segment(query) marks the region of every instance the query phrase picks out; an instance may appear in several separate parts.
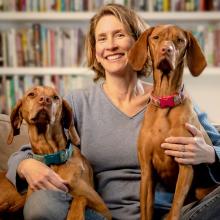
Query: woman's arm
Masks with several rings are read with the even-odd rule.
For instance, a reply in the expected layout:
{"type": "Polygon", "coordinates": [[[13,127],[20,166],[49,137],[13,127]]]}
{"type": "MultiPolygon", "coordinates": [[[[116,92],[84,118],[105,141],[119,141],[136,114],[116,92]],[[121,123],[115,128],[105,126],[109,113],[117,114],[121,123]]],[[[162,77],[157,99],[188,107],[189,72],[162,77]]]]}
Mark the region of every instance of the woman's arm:
{"type": "Polygon", "coordinates": [[[219,162],[220,154],[219,156],[220,148],[220,135],[213,125],[210,124],[207,118],[206,114],[201,112],[198,107],[195,107],[195,110],[198,116],[200,122],[206,131],[210,138],[214,146],[211,146],[206,143],[201,132],[194,126],[186,123],[186,128],[192,133],[193,137],[170,137],[165,140],[165,144],[164,142],[160,147],[164,148],[166,154],[174,157],[178,163],[187,164],[197,165],[202,163],[207,165],[211,179],[216,183],[220,183],[220,160],[219,162]]]}
{"type": "Polygon", "coordinates": [[[27,182],[29,186],[34,192],[36,190],[43,189],[62,190],[67,192],[68,190],[67,185],[66,187],[67,182],[64,180],[57,174],[54,171],[44,164],[36,160],[31,158],[32,153],[31,149],[29,145],[25,145],[18,151],[11,155],[8,162],[8,170],[6,176],[16,187],[19,192],[23,192],[26,191],[27,187],[27,182]]]}
{"type": "Polygon", "coordinates": [[[208,166],[210,176],[215,183],[220,184],[220,134],[216,128],[208,121],[207,114],[203,112],[202,113],[198,107],[199,106],[195,106],[195,111],[196,111],[200,122],[206,131],[212,142],[214,150],[215,150],[215,162],[212,164],[207,164],[207,168],[208,166]]]}
{"type": "Polygon", "coordinates": [[[218,159],[219,161],[220,159],[220,135],[218,131],[209,121],[207,117],[207,114],[203,112],[202,113],[198,107],[199,106],[195,106],[194,108],[198,116],[200,122],[206,131],[212,142],[213,146],[215,150],[216,155],[218,159]]]}
{"type": "Polygon", "coordinates": [[[8,161],[8,169],[6,175],[10,182],[12,182],[19,192],[23,192],[26,191],[27,187],[27,182],[23,179],[21,179],[17,173],[17,168],[21,161],[30,156],[28,155],[32,155],[32,153],[30,145],[24,145],[16,152],[11,155],[8,161]]]}

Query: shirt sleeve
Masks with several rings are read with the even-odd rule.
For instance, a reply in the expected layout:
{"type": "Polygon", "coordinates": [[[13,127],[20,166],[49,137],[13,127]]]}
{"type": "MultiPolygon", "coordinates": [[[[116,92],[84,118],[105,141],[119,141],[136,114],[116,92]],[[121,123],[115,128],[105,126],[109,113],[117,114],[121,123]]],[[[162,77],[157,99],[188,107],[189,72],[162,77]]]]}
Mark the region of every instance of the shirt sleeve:
{"type": "Polygon", "coordinates": [[[216,162],[213,164],[209,164],[207,165],[209,172],[211,178],[213,182],[217,183],[215,184],[220,184],[220,135],[218,131],[209,121],[207,117],[207,114],[203,112],[201,112],[197,105],[194,108],[198,116],[200,122],[206,131],[212,142],[213,146],[215,150],[216,158],[216,162]]]}
{"type": "Polygon", "coordinates": [[[24,145],[16,152],[11,155],[8,161],[8,169],[6,175],[6,176],[11,183],[17,188],[18,192],[22,193],[26,191],[27,189],[28,184],[27,183],[25,180],[21,179],[17,173],[17,168],[20,162],[25,159],[31,156],[32,154],[31,148],[30,145],[24,145]]]}

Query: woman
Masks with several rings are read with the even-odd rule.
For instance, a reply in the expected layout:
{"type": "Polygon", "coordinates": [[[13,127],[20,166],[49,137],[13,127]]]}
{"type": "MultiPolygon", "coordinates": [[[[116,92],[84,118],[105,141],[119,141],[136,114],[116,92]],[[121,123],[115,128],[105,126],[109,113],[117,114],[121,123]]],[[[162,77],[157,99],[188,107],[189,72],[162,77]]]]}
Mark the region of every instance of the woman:
{"type": "MultiPolygon", "coordinates": [[[[91,20],[86,46],[89,67],[96,72],[95,80],[103,79],[103,82],[83,91],[75,91],[66,98],[74,109],[74,120],[81,139],[81,150],[93,166],[96,185],[96,189],[105,201],[111,211],[113,219],[126,220],[140,220],[139,195],[140,169],[137,157],[136,142],[141,122],[144,116],[149,93],[153,87],[149,84],[145,83],[139,79],[146,71],[134,72],[128,64],[127,53],[146,27],[145,25],[134,12],[120,5],[110,4],[102,8],[91,20]]],[[[67,192],[64,180],[43,164],[30,158],[32,153],[25,147],[10,158],[9,165],[8,177],[20,190],[24,189],[24,179],[35,190],[26,203],[24,210],[25,219],[65,219],[71,197],[67,192]]],[[[200,132],[193,126],[185,127],[199,139],[198,143],[192,144],[189,138],[182,137],[169,139],[163,146],[167,154],[175,157],[177,162],[194,164],[207,163],[210,170],[210,176],[215,182],[218,177],[215,170],[218,164],[218,148],[206,145],[200,132]],[[186,151],[190,151],[183,159],[181,150],[184,143],[186,151]]],[[[171,194],[165,192],[159,187],[156,197],[155,207],[166,211],[170,206],[171,194]]],[[[215,129],[207,123],[205,114],[198,113],[201,122],[210,135],[214,145],[220,146],[220,137],[215,129]]],[[[87,208],[86,219],[104,219],[101,215],[87,208]]],[[[195,209],[186,209],[186,214],[195,209]]]]}

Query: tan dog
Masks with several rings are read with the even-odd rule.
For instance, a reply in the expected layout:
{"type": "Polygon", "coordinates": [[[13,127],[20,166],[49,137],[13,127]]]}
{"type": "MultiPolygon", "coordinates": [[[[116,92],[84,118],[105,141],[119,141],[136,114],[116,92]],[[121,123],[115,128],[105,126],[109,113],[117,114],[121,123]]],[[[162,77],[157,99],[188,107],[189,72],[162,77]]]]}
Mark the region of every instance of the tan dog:
{"type": "Polygon", "coordinates": [[[19,194],[15,188],[12,183],[11,184],[5,176],[6,172],[0,172],[0,219],[9,219],[8,215],[17,216],[19,211],[23,208],[25,201],[26,195],[22,194],[24,195],[19,194]]]}
{"type": "MultiPolygon", "coordinates": [[[[18,101],[16,106],[11,113],[11,123],[12,129],[8,139],[9,145],[12,141],[14,136],[19,134],[19,130],[23,119],[27,122],[30,142],[35,158],[42,159],[42,155],[51,154],[57,154],[61,151],[59,159],[67,158],[67,162],[57,165],[50,165],[50,167],[60,175],[64,179],[68,181],[69,192],[74,198],[70,207],[67,218],[73,220],[81,220],[85,219],[84,213],[86,205],[91,208],[104,215],[107,219],[111,220],[111,214],[101,198],[93,188],[93,176],[92,169],[85,157],[81,154],[79,149],[73,145],[67,146],[68,144],[67,138],[64,132],[64,128],[68,129],[71,142],[75,145],[79,144],[79,138],[73,124],[73,115],[72,110],[66,101],[61,99],[55,90],[49,87],[45,87],[37,86],[27,91],[22,99],[18,101]]],[[[43,158],[47,162],[51,158],[43,158]]],[[[31,193],[30,188],[27,194],[31,193]]]]}
{"type": "MultiPolygon", "coordinates": [[[[172,207],[166,219],[178,220],[180,216],[180,212],[193,181],[194,173],[194,168],[190,165],[181,165],[175,162],[173,157],[167,156],[161,146],[165,139],[170,136],[182,136],[189,137],[193,135],[184,127],[186,122],[194,125],[203,132],[205,140],[211,145],[211,141],[202,127],[194,110],[191,101],[187,96],[184,91],[182,79],[184,67],[184,58],[186,55],[188,67],[193,76],[198,76],[206,66],[206,62],[203,54],[196,40],[191,33],[184,30],[176,26],[168,25],[162,25],[147,29],[141,36],[130,51],[129,56],[129,61],[134,70],[141,70],[147,62],[149,52],[151,57],[153,72],[153,78],[154,82],[149,104],[147,107],[144,120],[140,132],[138,143],[138,154],[141,170],[140,202],[141,206],[141,220],[152,220],[154,203],[154,195],[156,176],[166,185],[168,189],[175,192],[172,207]]],[[[201,198],[204,194],[198,192],[201,198]]]]}

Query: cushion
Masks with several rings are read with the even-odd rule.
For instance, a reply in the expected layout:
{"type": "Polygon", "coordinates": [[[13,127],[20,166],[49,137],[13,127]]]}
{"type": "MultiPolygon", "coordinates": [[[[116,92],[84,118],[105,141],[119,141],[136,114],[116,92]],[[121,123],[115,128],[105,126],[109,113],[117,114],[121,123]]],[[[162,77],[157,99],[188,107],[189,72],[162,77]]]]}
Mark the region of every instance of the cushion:
{"type": "Polygon", "coordinates": [[[11,145],[8,145],[7,142],[8,135],[10,131],[10,119],[8,115],[0,114],[0,170],[6,170],[7,168],[7,161],[10,155],[14,152],[18,150],[22,145],[30,143],[29,142],[27,132],[27,127],[25,123],[22,124],[20,132],[20,135],[14,137],[14,139],[11,145]]]}

